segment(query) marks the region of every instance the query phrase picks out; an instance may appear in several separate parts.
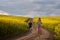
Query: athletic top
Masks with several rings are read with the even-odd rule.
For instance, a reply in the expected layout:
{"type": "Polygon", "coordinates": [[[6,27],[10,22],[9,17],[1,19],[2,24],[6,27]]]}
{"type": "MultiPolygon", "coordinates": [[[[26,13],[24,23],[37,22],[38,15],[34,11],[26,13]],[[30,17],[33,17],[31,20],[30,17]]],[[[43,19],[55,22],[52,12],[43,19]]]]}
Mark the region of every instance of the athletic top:
{"type": "Polygon", "coordinates": [[[38,20],[37,25],[41,25],[42,23],[43,22],[39,21],[38,20]]]}

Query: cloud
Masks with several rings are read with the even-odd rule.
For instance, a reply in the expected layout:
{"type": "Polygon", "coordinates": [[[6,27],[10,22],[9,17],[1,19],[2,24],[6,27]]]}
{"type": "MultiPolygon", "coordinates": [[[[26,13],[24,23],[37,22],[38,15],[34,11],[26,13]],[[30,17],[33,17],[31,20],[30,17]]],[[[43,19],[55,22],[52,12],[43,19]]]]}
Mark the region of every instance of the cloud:
{"type": "Polygon", "coordinates": [[[32,17],[37,16],[48,16],[48,15],[52,16],[56,15],[60,15],[60,10],[59,12],[60,8],[60,0],[0,0],[0,10],[4,10],[4,11],[13,15],[21,15],[26,16],[24,15],[32,17]]]}
{"type": "Polygon", "coordinates": [[[10,14],[0,10],[0,15],[10,15],[10,14]]]}

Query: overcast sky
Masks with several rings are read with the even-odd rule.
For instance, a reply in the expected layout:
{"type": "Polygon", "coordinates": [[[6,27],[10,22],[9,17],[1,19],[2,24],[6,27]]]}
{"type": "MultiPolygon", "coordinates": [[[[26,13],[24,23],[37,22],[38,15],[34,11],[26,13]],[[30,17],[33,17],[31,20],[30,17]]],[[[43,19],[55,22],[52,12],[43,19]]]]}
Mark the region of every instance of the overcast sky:
{"type": "Polygon", "coordinates": [[[60,16],[60,0],[0,0],[0,14],[5,14],[18,15],[29,16],[33,17],[34,16],[48,16],[46,15],[50,16],[48,15],[55,16],[53,15],[57,16],[55,15],[60,16]]]}

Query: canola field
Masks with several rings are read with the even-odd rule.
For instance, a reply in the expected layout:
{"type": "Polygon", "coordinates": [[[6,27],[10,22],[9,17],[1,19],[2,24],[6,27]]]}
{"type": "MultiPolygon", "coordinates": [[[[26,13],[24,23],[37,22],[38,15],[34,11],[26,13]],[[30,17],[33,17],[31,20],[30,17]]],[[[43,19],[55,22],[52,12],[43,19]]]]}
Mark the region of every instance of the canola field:
{"type": "Polygon", "coordinates": [[[1,37],[6,36],[15,35],[23,33],[27,31],[28,30],[28,26],[24,21],[28,18],[25,17],[13,16],[1,15],[0,16],[0,37],[3,36],[1,37]]]}
{"type": "MultiPolygon", "coordinates": [[[[42,23],[42,27],[48,30],[54,34],[55,40],[60,40],[60,16],[42,16],[41,18],[40,16],[42,23]]],[[[36,22],[39,17],[34,17],[34,20],[32,21],[36,22]]]]}
{"type": "MultiPolygon", "coordinates": [[[[12,16],[0,15],[0,36],[4,36],[9,35],[7,36],[12,35],[14,35],[26,32],[28,30],[28,26],[25,21],[26,19],[27,21],[28,17],[16,16],[12,16]]],[[[50,31],[54,34],[55,40],[60,40],[60,16],[42,16],[39,18],[41,18],[42,23],[42,27],[50,31]]],[[[34,23],[36,23],[38,18],[40,17],[38,17],[34,17],[33,20],[34,23]]]]}

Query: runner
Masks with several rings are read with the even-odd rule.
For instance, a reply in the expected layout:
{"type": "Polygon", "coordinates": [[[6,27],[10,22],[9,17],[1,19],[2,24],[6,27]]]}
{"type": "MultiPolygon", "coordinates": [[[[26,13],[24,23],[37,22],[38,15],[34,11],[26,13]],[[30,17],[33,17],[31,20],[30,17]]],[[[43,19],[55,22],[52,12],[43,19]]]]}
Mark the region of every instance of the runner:
{"type": "Polygon", "coordinates": [[[27,22],[29,29],[30,33],[32,30],[32,22],[33,24],[32,18],[29,18],[27,21],[27,22]]]}
{"type": "Polygon", "coordinates": [[[41,18],[38,18],[37,23],[37,28],[39,38],[41,34],[41,27],[42,21],[41,23],[41,18]]]}

